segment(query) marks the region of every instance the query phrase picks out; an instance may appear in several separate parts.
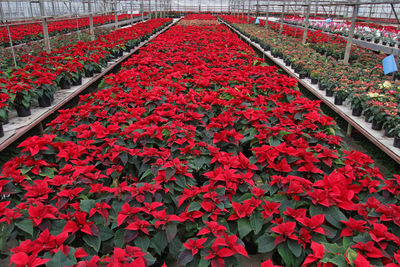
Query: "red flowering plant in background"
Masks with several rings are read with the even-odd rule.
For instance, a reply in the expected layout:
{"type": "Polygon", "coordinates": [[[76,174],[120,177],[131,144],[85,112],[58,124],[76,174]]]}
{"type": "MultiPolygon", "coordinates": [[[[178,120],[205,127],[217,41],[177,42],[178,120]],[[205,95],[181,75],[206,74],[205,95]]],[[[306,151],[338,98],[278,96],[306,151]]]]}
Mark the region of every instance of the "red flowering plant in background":
{"type": "Polygon", "coordinates": [[[12,248],[12,262],[26,265],[28,260],[50,264],[55,261],[63,261],[67,265],[87,266],[104,263],[114,265],[133,262],[139,266],[161,264],[169,257],[183,266],[239,266],[238,258],[259,252],[274,256],[262,266],[292,266],[315,264],[340,265],[370,263],[376,265],[398,263],[398,181],[394,179],[383,182],[382,176],[369,157],[359,152],[344,150],[339,137],[335,135],[335,122],[320,111],[319,102],[306,99],[297,89],[295,80],[276,72],[276,67],[266,65],[251,49],[226,27],[218,24],[198,26],[185,22],[165,32],[125,62],[120,72],[106,77],[102,90],[82,97],[78,106],[64,110],[49,124],[44,136],[27,138],[21,145],[22,153],[4,165],[1,175],[1,193],[9,196],[0,203],[0,221],[7,236],[3,244],[3,253],[7,253],[6,242],[16,236],[19,243],[12,248]],[[23,261],[15,261],[17,253],[24,253],[23,261]],[[43,243],[44,237],[52,244],[43,243]]]}
{"type": "Polygon", "coordinates": [[[121,47],[136,45],[143,38],[149,37],[153,31],[161,29],[173,21],[170,19],[154,19],[112,32],[98,37],[97,41],[80,42],[54,49],[49,53],[43,52],[35,56],[26,54],[22,56],[17,69],[10,70],[1,82],[7,90],[7,92],[11,97],[11,101],[15,106],[22,105],[26,108],[30,107],[32,100],[44,96],[52,99],[57,86],[66,83],[69,85],[79,85],[84,74],[88,77],[92,76],[94,72],[100,72],[110,59],[109,54],[110,47],[117,47],[118,52],[121,47]]]}
{"type": "MultiPolygon", "coordinates": [[[[41,23],[34,22],[30,21],[19,21],[16,26],[11,23],[10,28],[11,35],[14,45],[17,44],[38,40],[43,38],[43,27],[41,23]],[[26,24],[22,23],[26,22],[26,24]]],[[[77,26],[80,30],[84,29],[89,28],[90,24],[88,16],[83,18],[74,19],[56,20],[48,19],[48,30],[50,37],[60,33],[68,33],[73,31],[77,31],[77,26]]],[[[115,15],[103,15],[99,16],[93,16],[93,25],[96,26],[115,22],[115,15]]],[[[5,47],[9,46],[9,37],[8,33],[7,28],[3,25],[0,30],[0,45],[5,47]]],[[[119,14],[118,17],[118,21],[129,19],[132,16],[129,14],[119,14]]],[[[137,17],[141,16],[141,14],[133,14],[132,17],[137,17]]]]}

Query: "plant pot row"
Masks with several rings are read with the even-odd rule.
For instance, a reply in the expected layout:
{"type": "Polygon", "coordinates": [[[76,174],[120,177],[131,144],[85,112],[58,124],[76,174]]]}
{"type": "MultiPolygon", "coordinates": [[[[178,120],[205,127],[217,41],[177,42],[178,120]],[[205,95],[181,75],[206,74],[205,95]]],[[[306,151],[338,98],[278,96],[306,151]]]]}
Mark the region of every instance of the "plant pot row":
{"type": "MultiPolygon", "coordinates": [[[[82,75],[79,75],[77,79],[70,80],[63,78],[59,80],[58,86],[63,90],[72,88],[70,86],[78,86],[82,84],[82,75]]],[[[48,96],[43,95],[38,97],[38,101],[39,107],[47,107],[51,106],[54,99],[54,95],[48,96]]],[[[30,111],[31,106],[27,107],[21,104],[19,105],[14,105],[17,112],[18,117],[26,117],[31,115],[31,109],[30,111]]],[[[109,61],[110,60],[121,57],[123,54],[123,49],[119,50],[115,50],[110,53],[109,61]]],[[[93,77],[95,73],[99,73],[102,71],[99,69],[88,70],[84,69],[84,76],[87,78],[93,77]]],[[[129,45],[126,46],[127,50],[129,51],[140,43],[139,39],[137,42],[134,42],[133,47],[129,45]]],[[[140,40],[146,40],[150,36],[144,36],[144,38],[140,38],[140,40]]],[[[107,60],[104,61],[103,67],[107,66],[107,60]]]]}

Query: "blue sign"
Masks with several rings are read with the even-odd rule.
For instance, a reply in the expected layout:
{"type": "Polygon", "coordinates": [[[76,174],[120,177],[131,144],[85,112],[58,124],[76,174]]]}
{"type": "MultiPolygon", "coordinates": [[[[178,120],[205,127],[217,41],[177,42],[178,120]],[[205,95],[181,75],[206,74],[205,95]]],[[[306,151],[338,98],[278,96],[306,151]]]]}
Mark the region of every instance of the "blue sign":
{"type": "Polygon", "coordinates": [[[331,18],[327,18],[329,19],[326,19],[326,23],[329,24],[331,22],[331,18]]]}
{"type": "Polygon", "coordinates": [[[386,57],[382,60],[383,70],[384,68],[384,74],[394,73],[392,72],[398,71],[398,70],[395,58],[393,54],[386,57]]]}
{"type": "Polygon", "coordinates": [[[258,17],[255,22],[255,24],[260,24],[260,21],[258,17]]]}

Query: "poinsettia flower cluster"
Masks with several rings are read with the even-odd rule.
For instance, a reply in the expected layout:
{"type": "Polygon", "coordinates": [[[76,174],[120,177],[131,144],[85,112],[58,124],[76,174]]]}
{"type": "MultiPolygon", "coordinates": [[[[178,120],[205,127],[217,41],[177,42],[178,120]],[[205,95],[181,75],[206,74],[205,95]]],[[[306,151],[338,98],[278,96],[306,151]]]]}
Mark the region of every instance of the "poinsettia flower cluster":
{"type": "Polygon", "coordinates": [[[164,263],[170,257],[180,265],[197,266],[238,266],[238,256],[249,257],[250,253],[259,252],[274,255],[261,266],[288,266],[316,264],[354,264],[358,266],[399,264],[398,212],[399,208],[399,179],[384,180],[370,157],[360,152],[344,150],[333,119],[321,113],[319,102],[302,97],[293,78],[277,73],[277,68],[264,64],[247,44],[223,25],[199,25],[175,25],[125,62],[119,73],[108,75],[102,90],[81,97],[79,106],[60,111],[60,115],[49,124],[45,135],[28,138],[20,144],[21,155],[4,164],[0,180],[0,191],[5,197],[0,203],[0,220],[9,240],[15,239],[19,242],[11,250],[11,263],[22,265],[48,264],[52,261],[63,261],[66,265],[91,266],[102,263],[113,265],[133,263],[138,266],[164,263]]]}
{"type": "MultiPolygon", "coordinates": [[[[43,27],[41,23],[26,21],[20,21],[15,25],[11,24],[10,28],[11,36],[14,45],[31,41],[38,40],[43,38],[43,27]]],[[[89,28],[89,17],[84,17],[82,18],[72,19],[56,20],[52,20],[48,21],[48,31],[50,36],[52,36],[61,33],[66,33],[76,31],[78,26],[80,30],[84,29],[89,28]]],[[[115,22],[115,15],[101,15],[99,16],[93,16],[93,25],[98,26],[106,24],[115,22]]],[[[2,26],[0,30],[0,46],[9,46],[9,37],[7,29],[5,26],[2,26]]],[[[131,15],[129,14],[119,14],[118,17],[118,21],[130,19],[131,15]]],[[[141,14],[134,14],[133,17],[141,16],[141,14]]]]}
{"type": "Polygon", "coordinates": [[[136,24],[133,26],[117,30],[108,34],[99,36],[96,41],[80,42],[54,49],[49,53],[43,52],[37,55],[22,55],[19,67],[8,72],[6,78],[2,80],[2,84],[7,90],[10,95],[15,95],[22,90],[28,91],[33,95],[37,94],[37,90],[44,85],[57,86],[64,77],[71,79],[72,75],[79,76],[84,75],[84,67],[93,63],[97,66],[107,63],[110,56],[110,52],[117,49],[119,51],[125,50],[128,44],[137,43],[146,36],[149,36],[157,29],[164,26],[172,21],[171,19],[156,19],[136,24]]]}

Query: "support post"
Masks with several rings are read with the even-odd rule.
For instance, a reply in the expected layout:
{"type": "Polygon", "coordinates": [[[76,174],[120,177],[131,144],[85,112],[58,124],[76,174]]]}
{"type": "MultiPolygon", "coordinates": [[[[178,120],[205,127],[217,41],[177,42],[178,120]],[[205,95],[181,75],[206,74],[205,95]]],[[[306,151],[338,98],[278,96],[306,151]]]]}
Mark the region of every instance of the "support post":
{"type": "Polygon", "coordinates": [[[396,11],[394,7],[393,3],[389,4],[391,5],[391,8],[394,14],[398,24],[399,24],[400,27],[400,21],[396,11]]]}
{"type": "MultiPolygon", "coordinates": [[[[13,60],[15,68],[17,68],[17,63],[15,54],[13,45],[12,38],[10,30],[8,21],[6,19],[6,25],[9,38],[10,47],[13,58],[13,60]]],[[[3,13],[1,9],[2,16],[1,19],[3,22],[3,13]]]]}
{"type": "Polygon", "coordinates": [[[94,41],[95,39],[94,27],[93,22],[92,6],[91,1],[93,0],[88,0],[88,5],[89,19],[90,29],[89,27],[89,32],[91,40],[94,41]]]}
{"type": "Polygon", "coordinates": [[[244,18],[244,14],[245,10],[244,12],[245,8],[245,0],[242,0],[242,18],[244,18]]]}
{"type": "Polygon", "coordinates": [[[34,17],[32,3],[30,0],[29,4],[30,16],[33,18],[34,17]]]}
{"type": "Polygon", "coordinates": [[[145,1],[141,0],[141,19],[143,22],[144,18],[144,2],[145,1]]]}
{"type": "Polygon", "coordinates": [[[49,53],[51,52],[49,36],[47,22],[45,15],[44,3],[43,0],[41,0],[39,1],[40,7],[40,11],[42,19],[43,31],[44,40],[45,48],[46,52],[49,53]]]}
{"type": "Polygon", "coordinates": [[[309,26],[309,18],[311,6],[311,0],[308,0],[308,4],[306,8],[306,18],[304,28],[305,26],[304,30],[302,42],[304,44],[306,43],[308,30],[309,26]]]}
{"type": "Polygon", "coordinates": [[[251,21],[250,20],[250,14],[251,4],[251,0],[248,0],[248,7],[247,22],[251,21]]]}
{"type": "Polygon", "coordinates": [[[52,13],[54,17],[55,15],[55,4],[54,0],[52,0],[52,13]]]}
{"type": "Polygon", "coordinates": [[[256,9],[256,18],[258,18],[259,12],[259,0],[257,0],[256,9]]]}
{"type": "Polygon", "coordinates": [[[353,128],[351,124],[349,122],[347,126],[347,131],[346,132],[347,136],[351,136],[352,132],[352,128],[353,128]]]}
{"type": "Polygon", "coordinates": [[[345,64],[349,63],[349,60],[352,46],[354,33],[355,26],[358,13],[359,9],[358,0],[357,2],[354,6],[353,4],[353,11],[351,25],[349,31],[349,35],[347,39],[347,42],[345,50],[344,61],[345,64]]]}
{"type": "Polygon", "coordinates": [[[158,0],[155,0],[155,18],[158,18],[158,0]]]}
{"type": "Polygon", "coordinates": [[[118,17],[117,6],[117,2],[118,1],[114,0],[114,7],[115,23],[115,29],[119,28],[118,27],[118,17]]]}
{"type": "Polygon", "coordinates": [[[283,1],[282,9],[281,18],[280,28],[279,33],[282,33],[283,29],[284,16],[285,12],[285,1],[283,1]]]}
{"type": "Polygon", "coordinates": [[[130,11],[131,17],[130,15],[131,24],[132,26],[133,22],[133,0],[130,0],[130,11]]]}
{"type": "Polygon", "coordinates": [[[268,23],[269,19],[269,8],[270,0],[268,0],[266,10],[266,23],[265,27],[268,28],[269,27],[268,23]]]}

